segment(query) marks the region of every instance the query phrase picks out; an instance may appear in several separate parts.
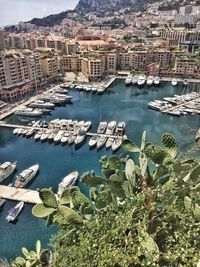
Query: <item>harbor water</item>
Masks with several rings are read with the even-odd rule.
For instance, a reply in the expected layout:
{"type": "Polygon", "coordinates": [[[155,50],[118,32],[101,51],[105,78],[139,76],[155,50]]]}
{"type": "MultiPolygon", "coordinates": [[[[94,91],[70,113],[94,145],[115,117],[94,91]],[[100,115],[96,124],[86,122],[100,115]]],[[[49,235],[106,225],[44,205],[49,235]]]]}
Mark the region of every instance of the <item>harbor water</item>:
{"type": "MultiPolygon", "coordinates": [[[[85,92],[71,91],[69,94],[73,96],[73,104],[68,104],[64,107],[58,107],[53,111],[51,115],[46,115],[41,118],[45,120],[51,120],[56,118],[77,120],[92,121],[92,127],[91,132],[95,132],[100,121],[110,121],[114,120],[126,122],[126,135],[139,145],[143,130],[147,130],[149,141],[154,141],[159,143],[161,135],[165,132],[170,132],[175,136],[179,145],[181,152],[195,148],[194,138],[195,132],[199,128],[200,120],[198,115],[193,116],[191,115],[179,117],[175,117],[152,110],[148,109],[148,102],[157,99],[163,99],[163,97],[179,94],[183,91],[183,86],[172,87],[170,83],[164,83],[157,87],[145,87],[140,89],[136,86],[125,86],[124,81],[116,81],[103,95],[99,95],[85,92]]],[[[102,155],[111,155],[113,152],[104,148],[99,151],[89,149],[87,142],[80,149],[75,150],[73,146],[64,146],[54,144],[35,142],[33,138],[29,139],[13,135],[12,129],[0,129],[0,162],[9,161],[17,161],[17,172],[3,183],[8,185],[14,178],[16,174],[33,165],[39,163],[40,167],[39,173],[30,185],[30,189],[45,188],[52,187],[55,193],[62,178],[72,171],[78,170],[79,174],[89,170],[93,170],[100,174],[99,164],[99,160],[102,155]]],[[[56,231],[56,226],[46,228],[45,221],[33,217],[31,213],[32,206],[27,203],[15,224],[7,224],[6,218],[8,211],[15,203],[8,200],[0,213],[0,257],[4,257],[11,259],[20,254],[23,246],[29,249],[34,249],[36,240],[40,239],[42,243],[43,247],[47,247],[51,234],[56,231]]],[[[5,120],[10,123],[21,124],[27,124],[26,120],[13,115],[5,120]]],[[[83,192],[87,192],[87,188],[78,181],[78,185],[83,192]]],[[[125,153],[121,148],[116,154],[122,155],[125,153]]],[[[199,156],[197,153],[193,156],[199,156]]]]}

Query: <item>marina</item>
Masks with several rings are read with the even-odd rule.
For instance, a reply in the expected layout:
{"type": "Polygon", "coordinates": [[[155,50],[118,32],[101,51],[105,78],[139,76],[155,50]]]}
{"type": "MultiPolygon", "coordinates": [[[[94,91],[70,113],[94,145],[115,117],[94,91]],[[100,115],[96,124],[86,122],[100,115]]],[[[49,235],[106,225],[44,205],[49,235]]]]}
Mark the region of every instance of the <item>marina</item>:
{"type": "MultiPolygon", "coordinates": [[[[109,123],[113,121],[120,122],[124,121],[126,125],[125,134],[137,144],[140,145],[142,132],[147,129],[148,137],[148,141],[157,141],[163,133],[167,131],[172,133],[176,138],[181,151],[185,151],[194,145],[196,147],[195,141],[192,138],[192,132],[196,132],[199,127],[199,117],[195,115],[191,118],[190,116],[175,117],[148,109],[148,103],[156,99],[160,100],[167,96],[171,97],[175,94],[181,94],[182,88],[179,84],[173,88],[171,84],[163,83],[158,87],[153,86],[140,88],[136,85],[132,85],[125,87],[124,80],[120,80],[113,84],[100,96],[97,94],[89,94],[85,91],[71,90],[70,94],[73,98],[73,105],[57,106],[52,110],[51,115],[45,114],[39,119],[42,121],[49,122],[58,118],[61,120],[69,118],[73,121],[83,122],[92,121],[91,127],[87,134],[89,142],[92,137],[98,136],[97,130],[101,121],[109,123]]],[[[81,146],[77,151],[74,146],[64,146],[54,142],[50,145],[48,141],[44,142],[36,142],[33,138],[23,138],[13,134],[14,129],[20,126],[27,130],[32,130],[28,124],[33,120],[39,120],[38,118],[23,118],[14,114],[6,118],[4,122],[7,126],[0,127],[0,143],[1,155],[0,162],[2,163],[6,161],[13,162],[17,161],[17,168],[16,173],[7,178],[1,185],[6,187],[6,191],[9,184],[14,182],[16,176],[33,164],[40,164],[40,170],[37,177],[32,181],[27,189],[16,189],[11,187],[11,190],[26,190],[23,192],[33,191],[37,193],[37,188],[47,188],[51,187],[56,193],[59,184],[66,175],[77,170],[80,174],[89,170],[94,170],[97,175],[102,175],[99,166],[99,159],[104,155],[110,156],[114,153],[111,148],[107,151],[106,144],[111,137],[108,138],[105,144],[100,150],[92,149],[86,145],[81,146]],[[10,123],[11,127],[7,127],[10,123]]],[[[53,227],[47,228],[45,222],[34,217],[31,214],[32,205],[25,203],[22,213],[20,213],[18,222],[15,224],[7,224],[6,219],[9,210],[17,204],[15,201],[7,200],[1,208],[0,219],[0,225],[1,231],[0,240],[2,245],[0,248],[0,255],[10,258],[20,254],[21,247],[25,246],[33,250],[35,242],[39,236],[44,246],[47,246],[50,235],[57,230],[53,227]],[[8,239],[13,240],[12,244],[7,244],[8,239]]],[[[77,185],[83,193],[88,194],[87,188],[78,180],[77,185]]],[[[116,153],[117,155],[124,156],[124,151],[120,148],[116,153]]],[[[18,202],[26,200],[18,198],[18,202]]],[[[38,131],[44,128],[39,126],[38,131]]],[[[30,196],[26,198],[30,201],[30,196]]]]}

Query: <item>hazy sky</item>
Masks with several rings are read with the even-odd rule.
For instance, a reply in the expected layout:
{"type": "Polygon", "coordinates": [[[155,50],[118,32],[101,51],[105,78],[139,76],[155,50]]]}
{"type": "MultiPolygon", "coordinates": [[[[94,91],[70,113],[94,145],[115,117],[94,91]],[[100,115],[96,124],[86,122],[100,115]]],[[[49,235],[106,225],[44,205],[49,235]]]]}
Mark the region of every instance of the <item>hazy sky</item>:
{"type": "Polygon", "coordinates": [[[26,21],[31,19],[34,17],[39,17],[39,18],[52,14],[58,13],[65,10],[74,8],[78,2],[78,0],[0,0],[0,26],[3,26],[12,24],[16,24],[20,21],[26,21]]]}

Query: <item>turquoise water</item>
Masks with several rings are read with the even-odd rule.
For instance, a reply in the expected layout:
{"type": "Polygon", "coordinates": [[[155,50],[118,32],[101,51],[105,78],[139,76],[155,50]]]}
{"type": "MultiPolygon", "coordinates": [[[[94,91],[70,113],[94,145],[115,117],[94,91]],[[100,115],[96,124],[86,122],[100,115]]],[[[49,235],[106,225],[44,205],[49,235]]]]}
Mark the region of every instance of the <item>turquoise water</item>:
{"type": "MultiPolygon", "coordinates": [[[[100,118],[107,121],[116,120],[125,121],[127,125],[126,128],[126,134],[138,144],[140,141],[141,135],[144,130],[148,131],[149,140],[159,142],[161,134],[167,131],[172,133],[176,138],[182,151],[194,146],[194,134],[200,125],[200,120],[199,116],[188,116],[177,118],[148,109],[147,105],[149,101],[156,99],[161,99],[166,96],[170,96],[181,93],[183,89],[181,86],[174,88],[169,84],[163,84],[158,88],[147,88],[139,89],[135,86],[126,87],[123,81],[118,81],[110,87],[108,91],[102,95],[96,95],[91,93],[71,91],[70,93],[73,97],[73,104],[57,108],[53,111],[51,116],[44,116],[43,119],[49,120],[55,118],[69,118],[79,120],[92,120],[92,130],[96,131],[100,118]]],[[[97,152],[95,149],[90,151],[87,144],[75,151],[73,146],[64,146],[46,143],[40,143],[33,140],[15,136],[12,134],[12,130],[6,129],[0,129],[0,162],[9,161],[17,161],[17,173],[34,164],[40,163],[40,172],[29,188],[33,189],[47,187],[52,187],[55,191],[60,180],[70,172],[74,170],[78,170],[80,174],[85,171],[94,169],[98,174],[100,171],[98,164],[100,157],[105,154],[112,155],[112,151],[106,151],[105,148],[97,152]]],[[[41,240],[44,247],[47,246],[50,235],[57,230],[54,226],[47,229],[44,221],[34,218],[31,214],[31,205],[26,205],[16,224],[7,224],[5,220],[8,211],[15,203],[7,201],[2,212],[0,212],[0,257],[13,258],[21,253],[22,245],[32,250],[37,239],[41,240]]],[[[13,123],[24,123],[14,116],[6,120],[13,123]]],[[[87,189],[79,181],[78,185],[84,193],[87,189]]],[[[4,183],[7,184],[13,180],[14,175],[4,183]]],[[[117,153],[122,155],[124,152],[120,149],[117,153]]]]}

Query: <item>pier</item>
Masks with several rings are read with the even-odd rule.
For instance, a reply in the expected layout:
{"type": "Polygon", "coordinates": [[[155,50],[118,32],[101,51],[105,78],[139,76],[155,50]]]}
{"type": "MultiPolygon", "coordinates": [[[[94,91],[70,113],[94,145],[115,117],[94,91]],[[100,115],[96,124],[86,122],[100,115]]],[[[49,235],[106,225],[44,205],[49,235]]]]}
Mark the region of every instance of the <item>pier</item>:
{"type": "MultiPolygon", "coordinates": [[[[9,124],[5,123],[2,121],[0,121],[0,127],[5,128],[9,128],[13,129],[17,128],[21,128],[29,130],[45,131],[49,131],[51,129],[49,128],[44,128],[29,126],[21,125],[9,124]]],[[[106,137],[109,138],[109,137],[115,139],[119,139],[120,137],[123,141],[124,137],[124,136],[111,135],[107,134],[103,133],[105,134],[91,133],[93,132],[89,132],[85,133],[86,135],[91,137],[92,136],[106,137]]],[[[66,133],[73,133],[73,131],[65,130],[66,133]]],[[[53,129],[52,130],[53,132],[53,129]]]]}
{"type": "Polygon", "coordinates": [[[18,188],[2,185],[0,185],[0,196],[4,199],[15,201],[19,201],[18,202],[22,201],[29,204],[36,204],[41,203],[41,200],[40,200],[38,191],[27,189],[18,188]]]}

